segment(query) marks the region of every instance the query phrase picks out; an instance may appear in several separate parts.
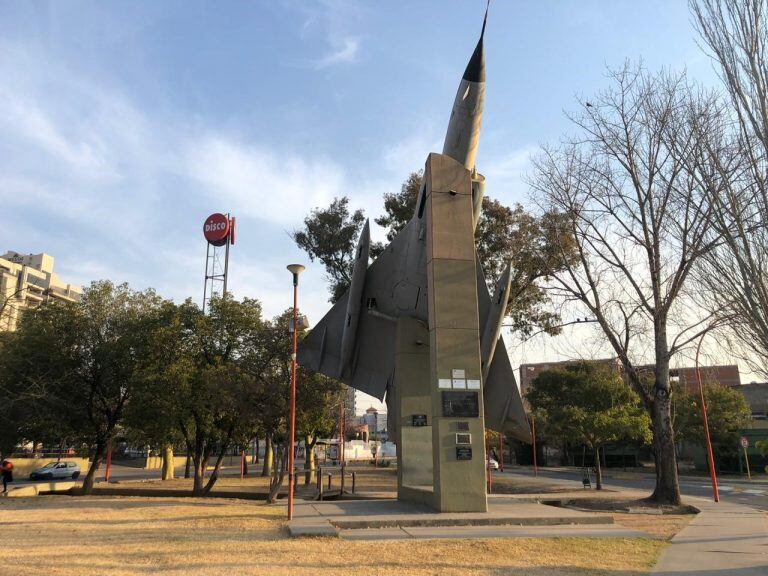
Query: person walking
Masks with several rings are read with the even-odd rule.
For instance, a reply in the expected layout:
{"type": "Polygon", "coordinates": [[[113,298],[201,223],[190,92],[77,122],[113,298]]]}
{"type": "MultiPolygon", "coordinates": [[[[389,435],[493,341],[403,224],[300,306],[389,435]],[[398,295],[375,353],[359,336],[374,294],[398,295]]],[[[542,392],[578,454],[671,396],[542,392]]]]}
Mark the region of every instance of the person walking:
{"type": "Polygon", "coordinates": [[[13,464],[7,460],[3,460],[1,468],[3,487],[3,493],[7,493],[7,484],[13,482],[13,464]]]}

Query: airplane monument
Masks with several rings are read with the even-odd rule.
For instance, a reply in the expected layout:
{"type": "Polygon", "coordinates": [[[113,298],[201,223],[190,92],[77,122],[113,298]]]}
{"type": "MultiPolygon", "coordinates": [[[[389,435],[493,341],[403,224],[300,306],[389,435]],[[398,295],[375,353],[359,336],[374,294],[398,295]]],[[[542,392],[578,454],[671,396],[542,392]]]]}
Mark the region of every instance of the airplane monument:
{"type": "Polygon", "coordinates": [[[300,347],[299,363],[387,402],[390,433],[398,447],[398,499],[426,504],[441,512],[487,512],[485,427],[525,441],[531,440],[528,424],[501,332],[510,289],[510,271],[507,267],[490,295],[476,251],[474,233],[481,211],[485,178],[474,169],[485,96],[484,34],[487,20],[487,9],[480,38],[465,70],[454,101],[442,153],[429,153],[413,217],[382,254],[369,266],[370,229],[367,221],[356,248],[352,282],[347,292],[305,338],[300,347]]]}

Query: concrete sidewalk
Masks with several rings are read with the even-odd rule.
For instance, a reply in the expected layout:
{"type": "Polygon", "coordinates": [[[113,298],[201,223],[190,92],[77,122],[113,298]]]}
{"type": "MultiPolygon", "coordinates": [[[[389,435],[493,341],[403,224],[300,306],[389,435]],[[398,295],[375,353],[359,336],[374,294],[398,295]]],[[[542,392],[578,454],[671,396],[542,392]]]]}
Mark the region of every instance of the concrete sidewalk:
{"type": "Polygon", "coordinates": [[[696,500],[695,504],[702,511],[692,522],[672,539],[672,544],[664,550],[652,574],[656,576],[768,576],[768,519],[764,513],[746,506],[721,502],[717,503],[696,500]]]}
{"type": "Polygon", "coordinates": [[[542,536],[641,537],[648,535],[613,524],[612,515],[583,512],[508,498],[496,497],[489,499],[489,511],[485,513],[437,513],[427,507],[395,500],[369,500],[297,503],[294,510],[294,518],[288,525],[291,536],[321,535],[334,536],[349,539],[381,540],[415,538],[427,539],[438,538],[493,538],[542,536]]]}

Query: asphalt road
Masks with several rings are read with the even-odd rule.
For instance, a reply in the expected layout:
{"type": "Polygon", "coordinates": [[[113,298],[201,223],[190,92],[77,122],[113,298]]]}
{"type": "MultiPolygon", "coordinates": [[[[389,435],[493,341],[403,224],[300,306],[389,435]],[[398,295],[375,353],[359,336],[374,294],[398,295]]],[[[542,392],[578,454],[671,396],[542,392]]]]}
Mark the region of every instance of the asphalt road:
{"type": "MultiPolygon", "coordinates": [[[[721,500],[746,505],[768,512],[768,480],[762,475],[757,479],[751,482],[741,478],[721,477],[718,483],[721,500]]],[[[653,490],[655,479],[651,473],[625,472],[609,469],[604,474],[604,484],[606,488],[630,488],[648,491],[649,494],[653,490]]],[[[711,498],[713,493],[709,477],[701,477],[681,476],[680,481],[681,492],[685,496],[711,498]]],[[[116,464],[112,464],[111,480],[141,480],[160,479],[161,470],[149,470],[116,464]]],[[[539,477],[565,481],[575,489],[581,489],[582,473],[580,469],[559,469],[539,468],[539,477]]],[[[530,477],[535,475],[530,467],[508,467],[504,473],[496,471],[493,475],[510,473],[530,477]]],[[[13,484],[16,488],[34,482],[17,476],[13,484]]],[[[96,475],[97,482],[103,481],[104,477],[103,465],[96,475]]],[[[183,466],[176,467],[176,477],[183,477],[183,466]]],[[[84,469],[81,473],[81,478],[86,473],[84,469]]]]}
{"type": "MultiPolygon", "coordinates": [[[[749,481],[745,479],[730,477],[722,477],[718,479],[720,497],[722,501],[744,504],[768,512],[768,480],[762,474],[759,479],[749,481]]],[[[655,482],[654,474],[614,471],[609,469],[604,475],[604,487],[609,488],[632,488],[652,492],[655,482]]],[[[701,477],[681,476],[680,481],[680,486],[683,496],[712,498],[712,486],[709,477],[701,477]]],[[[571,470],[539,468],[539,477],[573,481],[575,488],[581,488],[582,473],[580,469],[571,470]]],[[[529,468],[518,468],[514,467],[506,469],[513,473],[529,476],[533,476],[533,470],[529,468]]]]}
{"type": "MultiPolygon", "coordinates": [[[[138,480],[161,479],[161,470],[150,470],[117,464],[113,464],[111,468],[111,480],[138,480]]],[[[30,484],[36,483],[28,479],[28,476],[22,477],[15,475],[13,484],[14,488],[30,484]]],[[[96,474],[96,483],[104,480],[105,467],[102,465],[96,474]]],[[[183,476],[183,466],[176,468],[176,474],[183,476]]],[[[81,481],[88,469],[82,471],[78,480],[81,481]]]]}

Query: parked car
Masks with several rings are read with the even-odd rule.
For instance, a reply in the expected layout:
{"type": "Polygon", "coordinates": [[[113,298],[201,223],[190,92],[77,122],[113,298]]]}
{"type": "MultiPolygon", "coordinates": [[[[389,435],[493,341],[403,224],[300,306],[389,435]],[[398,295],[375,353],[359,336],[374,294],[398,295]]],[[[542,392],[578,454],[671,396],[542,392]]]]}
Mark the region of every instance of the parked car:
{"type": "Polygon", "coordinates": [[[77,463],[70,461],[54,461],[46,464],[46,465],[31,472],[29,476],[31,480],[43,480],[69,478],[76,479],[80,474],[80,468],[77,463]]]}
{"type": "Polygon", "coordinates": [[[489,466],[491,470],[499,470],[500,468],[499,464],[494,458],[490,457],[488,459],[488,466],[489,466]]]}

